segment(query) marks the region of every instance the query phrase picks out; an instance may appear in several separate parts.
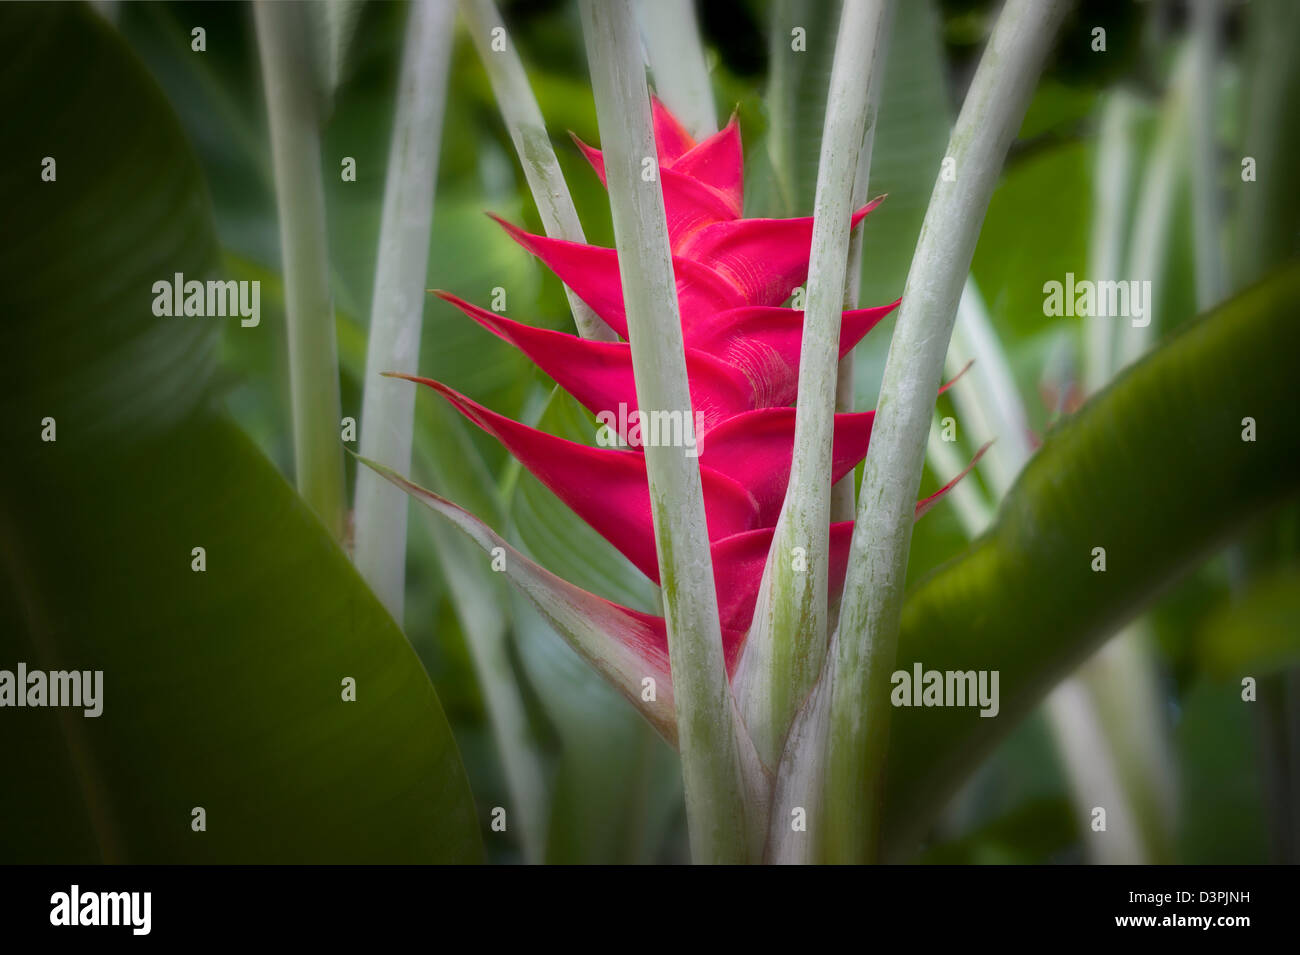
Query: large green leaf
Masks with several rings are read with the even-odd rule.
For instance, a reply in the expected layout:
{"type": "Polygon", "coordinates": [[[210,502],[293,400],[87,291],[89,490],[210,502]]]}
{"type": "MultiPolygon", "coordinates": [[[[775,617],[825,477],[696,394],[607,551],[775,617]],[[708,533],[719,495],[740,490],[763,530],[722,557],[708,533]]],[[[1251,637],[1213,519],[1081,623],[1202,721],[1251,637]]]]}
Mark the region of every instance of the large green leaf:
{"type": "Polygon", "coordinates": [[[1300,297],[1300,267],[1293,266],[1200,320],[1108,388],[1050,436],[1004,501],[997,524],[970,549],[916,587],[905,605],[897,666],[947,670],[999,670],[1001,713],[984,719],[971,707],[899,708],[893,717],[885,831],[895,853],[903,851],[965,773],[1099,641],[1251,518],[1300,489],[1300,431],[1290,419],[1294,405],[1293,358],[1300,346],[1295,310],[1300,297]],[[1106,572],[1092,571],[1095,547],[1106,548],[1106,572]],[[1255,419],[1256,441],[1243,441],[1243,418],[1255,419]]]}
{"type": "MultiPolygon", "coordinates": [[[[6,465],[0,480],[0,668],[102,670],[103,714],[86,718],[79,709],[7,708],[0,714],[0,746],[9,769],[0,788],[0,859],[7,861],[472,861],[481,855],[472,797],[438,699],[410,646],[338,548],[249,439],[210,406],[217,327],[233,319],[154,317],[152,282],[213,275],[217,246],[198,164],[160,91],[107,25],[80,4],[0,8],[0,93],[5,111],[0,197],[14,241],[0,265],[0,333],[9,362],[0,396],[6,465]],[[57,160],[57,180],[42,182],[40,159],[57,160]],[[41,440],[45,417],[55,418],[57,441],[41,440]],[[191,829],[196,806],[206,810],[206,832],[191,829]],[[344,701],[343,680],[356,680],[356,702],[344,701]],[[205,570],[195,570],[195,547],[205,548],[205,570]]],[[[269,335],[267,322],[238,334],[269,335]]]]}

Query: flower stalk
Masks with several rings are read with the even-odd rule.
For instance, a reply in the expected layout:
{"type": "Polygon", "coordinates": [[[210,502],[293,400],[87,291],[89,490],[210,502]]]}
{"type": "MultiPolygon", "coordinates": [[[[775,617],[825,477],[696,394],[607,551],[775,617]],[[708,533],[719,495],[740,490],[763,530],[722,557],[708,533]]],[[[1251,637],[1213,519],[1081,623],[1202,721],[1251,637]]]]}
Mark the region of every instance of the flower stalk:
{"type": "MultiPolygon", "coordinates": [[[[671,446],[645,447],[644,451],[664,606],[692,854],[697,862],[735,863],[752,860],[761,845],[763,820],[751,799],[745,737],[726,676],[698,460],[671,446]]],[[[583,0],[581,11],[599,123],[637,395],[641,409],[690,413],[691,406],[681,325],[663,201],[657,176],[644,177],[643,170],[657,168],[650,104],[630,0],[583,0]]]]}
{"type": "MultiPolygon", "coordinates": [[[[859,208],[866,203],[874,141],[894,11],[894,1],[886,2],[877,48],[872,58],[867,84],[867,111],[854,181],[851,208],[859,208]]],[[[858,307],[861,283],[863,230],[864,224],[859,223],[850,232],[846,280],[844,286],[843,309],[850,310],[858,307]]],[[[832,487],[831,516],[833,521],[853,520],[856,507],[854,474],[850,473],[832,487]]],[[[852,412],[855,404],[853,354],[842,357],[838,367],[835,411],[852,412]]]]}
{"type": "MultiPolygon", "coordinates": [[[[493,0],[462,0],[461,10],[478,52],[512,141],[546,233],[550,237],[581,243],[586,241],[572,198],[546,129],[545,123],[518,53],[493,0]],[[494,48],[494,37],[504,38],[504,47],[494,48]]],[[[579,334],[584,338],[603,341],[616,341],[618,336],[566,284],[565,291],[579,334]]]]}
{"type": "MultiPolygon", "coordinates": [[[[449,0],[418,0],[410,6],[385,188],[371,315],[360,428],[360,453],[404,473],[410,471],[415,395],[405,383],[383,377],[384,372],[414,373],[417,367],[441,133],[451,49],[452,6],[449,0]]],[[[354,560],[364,578],[400,625],[404,608],[408,496],[373,471],[362,468],[357,473],[354,560]]]]}
{"type": "Polygon", "coordinates": [[[833,642],[823,850],[828,861],[869,861],[877,859],[884,756],[887,748],[890,711],[888,677],[894,665],[915,502],[934,403],[959,300],[987,206],[1008,149],[1020,125],[1049,47],[1070,4],[1064,0],[1009,0],[999,16],[951,136],[948,153],[956,176],[938,176],[906,283],[901,310],[885,368],[870,454],[866,465],[837,632],[833,642]]]}
{"type": "Polygon", "coordinates": [[[1156,138],[1141,181],[1128,252],[1128,279],[1149,280],[1153,291],[1149,319],[1144,325],[1126,324],[1120,328],[1117,360],[1112,373],[1132,364],[1145,354],[1155,339],[1162,305],[1163,279],[1170,248],[1178,186],[1185,176],[1189,103],[1195,62],[1192,49],[1189,45],[1180,53],[1171,85],[1166,94],[1157,125],[1156,138]]]}
{"type": "MultiPolygon", "coordinates": [[[[1103,109],[1098,138],[1097,160],[1093,180],[1094,201],[1089,250],[1089,271],[1095,280],[1118,280],[1125,255],[1134,166],[1133,131],[1135,104],[1131,96],[1122,90],[1108,95],[1103,109]]],[[[1109,382],[1114,366],[1115,337],[1114,319],[1108,316],[1094,316],[1084,320],[1084,387],[1087,394],[1095,393],[1109,382]]]]}
{"type": "Polygon", "coordinates": [[[308,34],[301,5],[260,1],[254,7],[270,131],[286,298],[296,484],[302,496],[336,540],[345,536],[343,451],[339,437],[340,401],[334,317],[329,282],[328,252],[319,142],[319,110],[308,34]]]}
{"type": "Polygon", "coordinates": [[[718,132],[717,117],[709,76],[692,0],[639,0],[637,10],[650,68],[653,75],[657,94],[695,139],[699,140],[718,132]]]}
{"type": "Polygon", "coordinates": [[[828,96],[817,185],[808,282],[801,343],[792,464],[787,492],[767,559],[756,612],[745,653],[742,703],[747,725],[765,765],[775,769],[794,716],[819,678],[827,644],[829,577],[829,538],[833,424],[836,399],[840,320],[844,300],[855,183],[867,119],[870,85],[877,85],[883,73],[875,66],[888,18],[885,0],[848,0],[842,12],[828,96]],[[861,83],[864,72],[876,82],[861,83]]]}

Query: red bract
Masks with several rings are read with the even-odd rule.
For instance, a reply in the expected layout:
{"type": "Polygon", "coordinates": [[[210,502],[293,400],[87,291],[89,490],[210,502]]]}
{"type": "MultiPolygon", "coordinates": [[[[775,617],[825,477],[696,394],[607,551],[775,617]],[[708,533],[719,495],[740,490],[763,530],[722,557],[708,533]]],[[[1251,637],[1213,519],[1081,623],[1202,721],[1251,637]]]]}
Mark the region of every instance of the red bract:
{"type": "MultiPolygon", "coordinates": [[[[762,219],[741,217],[743,193],[741,142],[735,118],[718,133],[697,144],[656,99],[653,112],[661,183],[677,286],[706,515],[728,670],[734,666],[754,613],[758,589],[790,474],[803,313],[781,305],[807,277],[813,219],[762,219]]],[[[444,292],[436,293],[484,328],[520,350],[584,406],[610,424],[629,448],[593,447],[561,439],[496,413],[434,380],[409,378],[436,390],[467,418],[496,438],[534,475],[653,581],[660,579],[645,462],[632,412],[638,409],[630,346],[625,342],[598,342],[518,323],[444,292]]],[[[535,236],[497,219],[515,241],[537,256],[624,339],[627,331],[616,250],[535,236]]],[[[867,453],[874,412],[835,414],[830,483],[848,475],[867,453]]],[[[610,636],[666,670],[667,650],[663,620],[599,601],[628,625],[610,636]]],[[[843,312],[840,355],[846,354],[899,303],[843,312]]],[[[842,587],[853,524],[845,521],[830,527],[832,596],[842,587]]],[[[604,169],[601,151],[578,144],[603,182],[604,169]]],[[[877,199],[852,215],[855,225],[879,203],[877,199]]],[[[940,495],[918,504],[918,514],[940,495]]]]}

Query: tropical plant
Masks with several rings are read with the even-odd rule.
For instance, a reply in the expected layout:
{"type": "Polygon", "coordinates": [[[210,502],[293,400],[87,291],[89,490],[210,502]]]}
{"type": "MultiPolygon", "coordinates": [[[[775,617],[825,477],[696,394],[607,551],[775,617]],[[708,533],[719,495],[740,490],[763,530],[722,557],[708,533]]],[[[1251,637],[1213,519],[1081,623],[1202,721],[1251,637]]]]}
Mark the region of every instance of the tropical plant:
{"type": "Polygon", "coordinates": [[[1,647],[30,666],[103,669],[110,694],[102,717],[82,724],[29,708],[2,722],[6,752],[49,770],[3,788],[3,810],[32,821],[0,836],[2,860],[477,860],[571,861],[842,862],[1015,859],[1214,860],[1295,856],[1295,511],[1300,433],[1288,416],[1300,273],[1290,259],[1298,208],[1286,173],[1300,73],[1287,56],[1300,16],[1281,0],[1232,11],[1198,2],[1186,45],[1158,17],[1089,20],[1064,0],[962,5],[884,0],[780,0],[735,4],[729,23],[686,1],[581,0],[549,10],[416,0],[410,3],[254,3],[191,25],[189,8],[158,4],[4,8],[6,157],[0,195],[21,244],[0,265],[6,339],[20,363],[0,394],[11,464],[0,484],[1,647]],[[259,282],[264,315],[250,327],[148,313],[144,288],[177,275],[259,282]],[[1151,279],[1145,323],[1050,321],[1042,295],[1064,274],[1151,279]],[[987,706],[932,705],[919,686],[927,673],[995,676],[987,706]],[[758,14],[767,15],[768,65],[737,66],[759,38],[758,14]],[[33,188],[32,146],[59,171],[33,188]],[[1122,52],[1122,37],[1146,37],[1147,67],[1122,52]],[[1244,120],[1221,104],[1243,89],[1244,120]],[[452,67],[474,49],[483,69],[452,67]]]}

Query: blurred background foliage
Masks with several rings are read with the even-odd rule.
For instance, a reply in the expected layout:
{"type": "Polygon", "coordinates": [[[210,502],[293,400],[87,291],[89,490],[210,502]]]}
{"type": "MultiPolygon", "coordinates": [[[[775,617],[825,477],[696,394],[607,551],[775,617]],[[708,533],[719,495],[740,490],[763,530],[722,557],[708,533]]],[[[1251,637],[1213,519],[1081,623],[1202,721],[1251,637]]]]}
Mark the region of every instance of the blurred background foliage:
{"type": "MultiPolygon", "coordinates": [[[[972,269],[1038,435],[1065,413],[1046,396],[1067,392],[1079,376],[1081,333],[1077,320],[1044,318],[1042,282],[1087,273],[1097,129],[1104,92],[1123,87],[1138,100],[1134,147],[1140,160],[1148,151],[1187,15],[1184,3],[1081,3],[1043,77],[986,218],[972,269]],[[1108,31],[1104,55],[1088,47],[1094,25],[1108,31]]],[[[1212,559],[1163,597],[1150,616],[1159,654],[1163,698],[1175,730],[1183,811],[1176,858],[1189,862],[1259,862],[1296,850],[1279,833],[1277,766],[1288,764],[1276,731],[1296,716],[1240,706],[1230,634],[1248,612],[1276,629],[1269,680],[1295,685],[1296,626],[1294,577],[1234,604],[1235,560],[1285,573],[1298,557],[1295,505],[1257,527],[1246,547],[1212,559]]],[[[122,3],[116,24],[165,91],[200,157],[229,277],[263,280],[263,326],[256,335],[229,327],[221,344],[225,404],[284,474],[292,467],[278,240],[269,148],[250,7],[224,3],[122,3]],[[188,31],[198,24],[207,29],[207,53],[191,53],[188,31]]],[[[553,861],[682,861],[688,857],[675,755],[515,595],[486,579],[528,716],[528,732],[547,772],[546,859],[553,861]]],[[[747,158],[747,214],[810,214],[837,5],[833,0],[705,0],[698,7],[720,116],[738,112],[747,158]],[[787,117],[770,115],[767,96],[775,44],[789,42],[785,22],[806,26],[809,43],[787,117]],[[777,183],[767,146],[776,129],[789,138],[794,181],[777,183]]],[[[870,193],[890,196],[865,227],[861,302],[868,306],[898,297],[952,122],[997,8],[987,0],[903,0],[897,15],[875,141],[870,193]]],[[[499,285],[514,319],[568,331],[571,320],[559,281],[504,236],[485,211],[542,231],[474,47],[458,24],[443,136],[427,284],[484,304],[499,285]]],[[[360,418],[360,384],[405,6],[371,1],[360,9],[322,144],[345,414],[360,418]],[[338,176],[343,157],[356,158],[356,182],[338,176]]],[[[481,516],[559,576],[632,607],[652,609],[655,589],[485,436],[421,393],[417,405],[416,475],[481,516]]],[[[932,862],[1082,862],[1084,834],[1042,717],[1025,720],[967,785],[933,830],[922,858],[932,862]]],[[[425,516],[412,511],[405,629],[437,689],[470,776],[489,859],[512,862],[525,857],[519,829],[489,834],[488,813],[511,800],[445,563],[455,546],[438,543],[425,516]]],[[[613,245],[605,192],[565,133],[599,143],[576,6],[566,0],[522,0],[500,4],[547,122],[590,243],[613,245]]],[[[500,412],[585,441],[594,433],[588,417],[520,354],[432,297],[425,306],[420,370],[500,412]]],[[[1227,3],[1216,131],[1223,150],[1220,188],[1233,192],[1248,112],[1255,4],[1227,3]]],[[[1189,191],[1181,189],[1157,322],[1163,334],[1195,315],[1189,191]]],[[[950,506],[940,506],[917,525],[908,576],[913,582],[968,546],[950,506]]],[[[891,318],[856,349],[858,408],[873,406],[892,329],[891,318]]],[[[1295,237],[1296,189],[1273,213],[1279,235],[1295,237]]],[[[922,495],[952,476],[927,472],[922,495]]],[[[1294,250],[1268,249],[1274,264],[1294,250]]]]}

